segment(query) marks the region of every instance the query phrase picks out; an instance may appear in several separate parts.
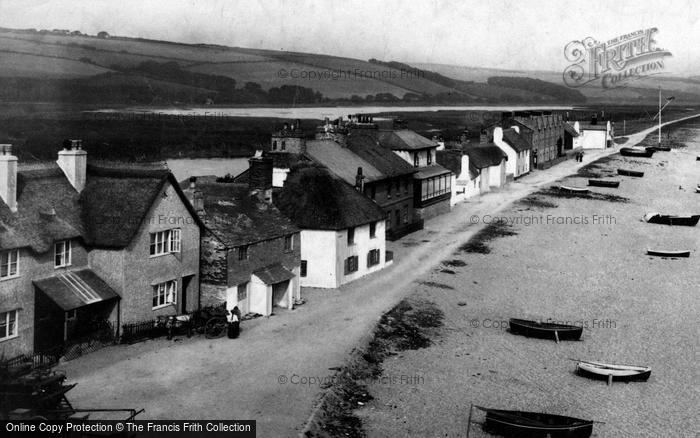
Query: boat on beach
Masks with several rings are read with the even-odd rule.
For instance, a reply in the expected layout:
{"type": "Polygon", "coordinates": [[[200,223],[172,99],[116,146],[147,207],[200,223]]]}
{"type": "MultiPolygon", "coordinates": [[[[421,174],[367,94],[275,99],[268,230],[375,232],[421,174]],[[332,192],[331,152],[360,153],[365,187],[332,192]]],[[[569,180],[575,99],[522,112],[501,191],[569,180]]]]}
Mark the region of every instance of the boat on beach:
{"type": "Polygon", "coordinates": [[[676,258],[688,258],[690,255],[690,250],[657,250],[647,249],[647,254],[653,256],[663,257],[676,258]]]}
{"type": "Polygon", "coordinates": [[[649,148],[626,147],[620,148],[620,153],[622,156],[637,157],[641,157],[648,158],[652,157],[655,151],[653,149],[649,148]]]}
{"type": "Polygon", "coordinates": [[[620,181],[610,180],[589,179],[588,181],[588,185],[590,186],[603,187],[618,188],[620,184],[620,181]]]}
{"type": "Polygon", "coordinates": [[[649,149],[653,150],[657,152],[659,151],[663,151],[666,152],[671,151],[671,147],[667,146],[652,146],[646,148],[649,149]]]}
{"type": "Polygon", "coordinates": [[[585,188],[573,187],[561,185],[559,189],[565,192],[572,193],[588,193],[589,190],[585,188]]]}
{"type": "Polygon", "coordinates": [[[473,406],[487,414],[483,426],[486,432],[508,437],[537,438],[541,437],[562,438],[587,438],[592,435],[594,421],[559,415],[544,413],[486,408],[478,406],[473,406]]]}
{"type": "Polygon", "coordinates": [[[626,365],[610,364],[601,362],[589,361],[577,361],[577,373],[582,376],[596,379],[607,380],[609,385],[613,381],[645,381],[649,379],[651,372],[651,367],[644,366],[626,365]]]}
{"type": "Polygon", "coordinates": [[[682,216],[666,215],[662,215],[659,213],[653,212],[645,214],[644,221],[648,223],[681,226],[695,226],[700,220],[700,215],[682,216]]]}
{"type": "Polygon", "coordinates": [[[529,320],[510,318],[509,323],[510,333],[522,335],[528,337],[532,337],[544,339],[553,339],[557,341],[562,340],[579,340],[582,334],[583,328],[579,326],[562,324],[541,322],[529,320]]]}
{"type": "Polygon", "coordinates": [[[620,175],[635,177],[643,177],[645,172],[622,169],[617,169],[617,173],[620,175]]]}

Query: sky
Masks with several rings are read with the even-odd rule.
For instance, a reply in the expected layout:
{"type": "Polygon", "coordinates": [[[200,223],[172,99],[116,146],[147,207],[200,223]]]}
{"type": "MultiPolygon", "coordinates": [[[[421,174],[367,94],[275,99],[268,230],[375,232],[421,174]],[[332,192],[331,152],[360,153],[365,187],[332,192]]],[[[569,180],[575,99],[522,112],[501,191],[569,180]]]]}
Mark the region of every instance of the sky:
{"type": "Polygon", "coordinates": [[[561,71],[569,64],[564,57],[564,47],[568,42],[590,37],[602,42],[637,30],[656,27],[657,46],[671,52],[673,57],[666,59],[666,72],[680,74],[697,74],[700,69],[700,6],[695,1],[669,0],[654,2],[641,0],[627,1],[592,1],[422,0],[174,0],[0,0],[0,26],[13,28],[68,29],[93,34],[104,30],[111,34],[192,43],[207,43],[241,47],[300,51],[358,58],[419,63],[434,63],[525,70],[561,71]]]}

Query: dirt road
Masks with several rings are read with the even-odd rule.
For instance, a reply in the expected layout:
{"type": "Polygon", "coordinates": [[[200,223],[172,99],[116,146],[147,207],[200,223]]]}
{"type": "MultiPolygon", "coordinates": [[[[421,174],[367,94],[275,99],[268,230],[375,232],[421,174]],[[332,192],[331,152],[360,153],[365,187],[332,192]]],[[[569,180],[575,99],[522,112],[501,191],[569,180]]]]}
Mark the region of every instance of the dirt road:
{"type": "MultiPolygon", "coordinates": [[[[322,391],[321,385],[309,381],[322,382],[334,374],[330,368],[342,365],[353,348],[370,333],[380,316],[405,296],[411,283],[419,279],[483,227],[482,221],[470,219],[499,212],[514,201],[558,179],[575,172],[579,167],[617,150],[587,151],[582,164],[571,160],[549,169],[526,176],[501,190],[490,193],[471,202],[458,205],[449,213],[428,222],[425,229],[390,245],[395,255],[395,263],[389,268],[335,290],[307,290],[302,293],[308,302],[292,311],[282,311],[274,316],[245,322],[240,339],[206,340],[200,337],[178,341],[155,340],[134,345],[108,348],[59,366],[77,386],[70,394],[73,405],[80,407],[146,408],[142,418],[155,419],[257,419],[258,436],[271,437],[296,436],[303,427],[322,391]]],[[[630,136],[626,145],[632,145],[644,138],[651,129],[630,136]]]]}

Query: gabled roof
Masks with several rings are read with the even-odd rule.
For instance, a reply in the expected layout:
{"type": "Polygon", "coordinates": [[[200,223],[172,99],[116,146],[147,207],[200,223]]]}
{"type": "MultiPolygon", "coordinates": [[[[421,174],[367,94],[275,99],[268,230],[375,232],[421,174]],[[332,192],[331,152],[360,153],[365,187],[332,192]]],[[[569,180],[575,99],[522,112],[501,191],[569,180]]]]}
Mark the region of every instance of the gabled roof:
{"type": "MultiPolygon", "coordinates": [[[[384,147],[380,144],[375,135],[377,133],[370,131],[354,130],[347,136],[347,148],[364,160],[372,164],[376,169],[380,171],[384,178],[389,178],[406,175],[414,173],[416,169],[396,154],[390,149],[384,147]]],[[[350,183],[355,184],[354,180],[350,183]]]]}
{"type": "Polygon", "coordinates": [[[522,136],[513,128],[503,129],[503,140],[509,145],[517,152],[521,152],[532,149],[532,145],[522,136]]]}
{"type": "Polygon", "coordinates": [[[579,134],[571,123],[572,122],[567,122],[564,127],[565,132],[569,134],[573,137],[577,137],[580,135],[579,134]]]}
{"type": "MultiPolygon", "coordinates": [[[[202,193],[205,213],[201,216],[205,226],[209,230],[225,245],[230,248],[276,238],[299,232],[298,228],[273,205],[260,200],[254,195],[250,195],[249,184],[217,182],[215,176],[199,176],[196,181],[195,190],[202,193]]],[[[181,182],[182,187],[189,193],[189,180],[181,182]]]]}
{"type": "Polygon", "coordinates": [[[433,148],[438,146],[436,142],[420,135],[411,130],[405,129],[398,130],[381,130],[376,133],[378,140],[382,146],[395,150],[420,150],[429,148],[433,148]]]}
{"type": "Polygon", "coordinates": [[[473,164],[477,169],[481,169],[493,166],[499,165],[504,159],[507,160],[507,155],[497,146],[491,143],[483,145],[475,146],[468,146],[463,149],[470,159],[470,164],[473,164]]]}
{"type": "MultiPolygon", "coordinates": [[[[462,172],[462,156],[463,152],[460,150],[447,150],[440,150],[436,151],[436,159],[438,163],[453,172],[456,176],[460,176],[462,172]]],[[[479,170],[472,164],[470,159],[469,164],[469,178],[472,180],[476,179],[479,175],[479,170]]]]}
{"type": "Polygon", "coordinates": [[[365,160],[348,148],[345,148],[336,142],[331,140],[312,140],[307,142],[306,151],[306,156],[317,163],[325,167],[348,183],[354,186],[358,168],[362,168],[363,173],[366,182],[371,182],[383,179],[386,177],[383,173],[369,162],[365,160]]]}
{"type": "Polygon", "coordinates": [[[383,210],[375,203],[345,182],[325,169],[315,166],[299,166],[291,171],[283,187],[276,193],[275,202],[279,209],[298,226],[303,229],[322,230],[339,230],[384,220],[386,216],[383,210]]]}
{"type": "Polygon", "coordinates": [[[170,182],[197,224],[201,223],[170,172],[166,169],[126,165],[101,165],[87,164],[87,184],[80,195],[73,187],[56,163],[40,163],[27,166],[20,166],[18,170],[17,212],[11,212],[5,203],[0,200],[0,247],[5,248],[30,247],[34,252],[43,253],[51,249],[54,241],[79,237],[88,245],[98,247],[123,248],[131,242],[166,183],[170,182]]]}

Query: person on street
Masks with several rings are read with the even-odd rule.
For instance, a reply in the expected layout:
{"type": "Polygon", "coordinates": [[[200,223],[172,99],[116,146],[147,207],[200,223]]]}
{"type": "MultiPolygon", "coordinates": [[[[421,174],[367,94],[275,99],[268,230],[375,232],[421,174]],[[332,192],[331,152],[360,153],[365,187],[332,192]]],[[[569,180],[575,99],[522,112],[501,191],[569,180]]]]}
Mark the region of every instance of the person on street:
{"type": "Polygon", "coordinates": [[[238,338],[240,331],[240,317],[241,312],[236,305],[232,310],[228,312],[228,338],[233,339],[238,338]]]}

